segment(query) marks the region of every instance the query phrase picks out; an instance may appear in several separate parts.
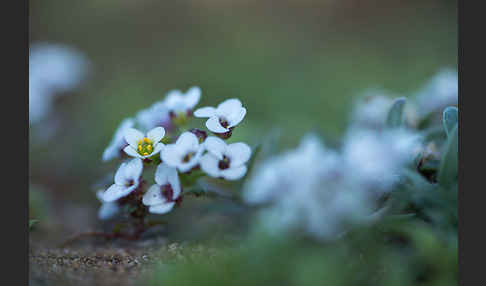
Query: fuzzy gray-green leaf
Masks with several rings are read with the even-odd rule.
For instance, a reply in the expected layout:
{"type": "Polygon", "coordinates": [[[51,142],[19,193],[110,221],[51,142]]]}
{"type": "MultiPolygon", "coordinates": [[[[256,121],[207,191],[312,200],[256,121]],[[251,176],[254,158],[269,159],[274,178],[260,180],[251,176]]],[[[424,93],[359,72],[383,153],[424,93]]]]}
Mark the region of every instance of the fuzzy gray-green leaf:
{"type": "Polygon", "coordinates": [[[401,126],[402,126],[404,120],[403,119],[403,112],[406,100],[404,97],[396,98],[387,116],[387,118],[386,125],[390,128],[397,128],[401,126]]]}
{"type": "Polygon", "coordinates": [[[457,107],[449,106],[443,112],[443,118],[442,122],[447,135],[448,137],[455,125],[458,124],[458,111],[457,107]]]}
{"type": "Polygon", "coordinates": [[[438,179],[439,184],[446,188],[450,187],[457,181],[458,169],[458,125],[456,124],[449,133],[449,137],[447,142],[445,148],[444,152],[442,156],[439,170],[438,179]]]}

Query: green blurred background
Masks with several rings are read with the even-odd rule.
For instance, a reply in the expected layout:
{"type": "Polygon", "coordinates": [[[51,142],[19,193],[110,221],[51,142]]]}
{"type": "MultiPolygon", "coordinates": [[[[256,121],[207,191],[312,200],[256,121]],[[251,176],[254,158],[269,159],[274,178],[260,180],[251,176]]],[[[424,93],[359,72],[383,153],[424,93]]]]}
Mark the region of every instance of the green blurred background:
{"type": "Polygon", "coordinates": [[[109,171],[116,171],[118,162],[102,164],[101,155],[121,120],[161,99],[169,89],[185,89],[198,84],[204,92],[199,106],[214,105],[227,98],[238,96],[249,111],[242,125],[234,133],[234,139],[255,143],[273,127],[282,129],[281,146],[294,146],[302,134],[315,129],[327,140],[333,140],[344,132],[353,99],[366,88],[381,87],[404,96],[411,95],[442,67],[457,67],[457,1],[441,0],[404,1],[392,0],[322,0],[267,1],[205,0],[160,1],[152,0],[86,0],[82,1],[44,0],[29,1],[30,43],[45,42],[66,44],[84,52],[93,64],[90,78],[81,90],[58,100],[54,109],[62,116],[61,124],[53,138],[46,142],[38,141],[31,128],[29,169],[31,183],[41,186],[55,206],[64,207],[73,203],[85,204],[95,208],[99,206],[91,186],[109,171]]]}

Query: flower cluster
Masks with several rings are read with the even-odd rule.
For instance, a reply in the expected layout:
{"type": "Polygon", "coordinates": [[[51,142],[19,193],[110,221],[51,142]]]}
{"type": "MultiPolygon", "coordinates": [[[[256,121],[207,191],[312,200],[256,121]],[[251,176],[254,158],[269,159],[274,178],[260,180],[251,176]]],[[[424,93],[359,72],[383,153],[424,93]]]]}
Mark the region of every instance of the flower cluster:
{"type": "Polygon", "coordinates": [[[109,161],[117,158],[125,160],[118,169],[114,177],[114,183],[105,190],[97,193],[97,195],[102,204],[99,214],[99,219],[108,219],[125,210],[134,218],[142,219],[148,214],[165,214],[181,203],[184,195],[183,187],[192,187],[200,177],[206,176],[228,180],[239,180],[248,172],[246,165],[252,153],[251,148],[245,143],[240,142],[228,144],[225,140],[231,137],[231,133],[246,115],[246,110],[239,99],[228,99],[219,104],[217,108],[205,107],[194,110],[201,97],[201,88],[192,86],[186,93],[176,90],[169,91],[164,99],[141,111],[131,118],[124,119],[117,129],[110,143],[103,153],[102,160],[109,161]],[[189,129],[187,127],[193,115],[197,117],[208,117],[206,125],[215,136],[209,136],[205,130],[195,128],[189,129]],[[150,167],[156,167],[154,184],[146,189],[146,179],[142,177],[143,172],[150,167]]]}
{"type": "Polygon", "coordinates": [[[384,134],[370,130],[352,135],[347,139],[341,152],[326,148],[315,134],[307,135],[296,149],[270,159],[262,165],[258,166],[245,188],[244,198],[250,204],[271,206],[262,212],[262,218],[265,225],[273,231],[303,230],[320,239],[333,239],[345,231],[347,226],[372,219],[374,215],[375,202],[397,182],[401,170],[413,155],[420,141],[417,136],[405,131],[391,131],[384,134]]]}
{"type": "MultiPolygon", "coordinates": [[[[383,216],[389,206],[394,189],[409,178],[411,169],[431,183],[449,184],[448,173],[454,173],[454,143],[457,138],[457,108],[449,107],[443,111],[443,128],[439,128],[441,141],[430,140],[432,132],[437,132],[437,126],[430,126],[430,120],[426,120],[438,106],[451,103],[458,95],[454,93],[453,74],[439,74],[429,86],[427,100],[422,96],[412,97],[412,105],[407,105],[404,97],[392,100],[387,92],[380,90],[369,91],[354,107],[350,123],[339,148],[329,148],[314,134],[305,135],[298,148],[264,160],[250,175],[250,179],[243,184],[242,201],[262,208],[259,217],[267,229],[279,233],[297,230],[323,240],[332,240],[347,232],[353,225],[371,223],[383,216]],[[438,173],[439,156],[448,156],[449,167],[438,173]],[[420,106],[425,110],[419,112],[416,107],[420,106]]],[[[182,202],[183,197],[194,190],[186,191],[198,184],[198,179],[205,176],[231,181],[241,179],[248,173],[248,163],[252,154],[251,148],[243,142],[228,143],[227,141],[246,115],[246,109],[238,99],[225,100],[215,107],[204,107],[195,109],[201,97],[201,88],[192,86],[186,93],[178,90],[169,91],[164,99],[122,121],[102,156],[103,162],[118,158],[124,159],[115,175],[113,184],[97,194],[102,204],[99,214],[100,219],[107,219],[124,212],[143,222],[147,214],[166,214],[182,202]],[[188,124],[193,117],[207,118],[205,125],[212,135],[199,128],[189,128],[188,124]],[[147,187],[143,172],[150,167],[155,167],[154,183],[147,187]]]]}
{"type": "MultiPolygon", "coordinates": [[[[385,123],[380,123],[384,127],[376,128],[378,124],[360,124],[365,123],[379,122],[375,116],[366,117],[364,112],[355,119],[360,120],[366,118],[371,120],[351,123],[350,127],[344,138],[342,147],[337,150],[327,148],[315,134],[306,135],[297,148],[269,159],[255,169],[244,188],[244,198],[247,203],[264,207],[260,216],[265,228],[278,233],[298,230],[322,240],[335,239],[348,230],[352,225],[372,222],[382,214],[383,210],[379,202],[399,183],[405,169],[422,150],[422,137],[418,132],[405,128],[385,128],[385,123]]],[[[390,104],[383,98],[377,97],[376,102],[377,108],[385,108],[385,112],[377,110],[373,112],[384,121],[393,105],[393,100],[390,104]]]]}

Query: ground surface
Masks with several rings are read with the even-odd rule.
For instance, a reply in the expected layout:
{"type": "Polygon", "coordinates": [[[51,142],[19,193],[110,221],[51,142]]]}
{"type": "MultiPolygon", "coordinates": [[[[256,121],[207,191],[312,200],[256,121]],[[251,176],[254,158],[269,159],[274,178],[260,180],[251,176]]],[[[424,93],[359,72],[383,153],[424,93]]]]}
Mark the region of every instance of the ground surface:
{"type": "Polygon", "coordinates": [[[35,243],[31,241],[29,256],[29,262],[30,270],[29,275],[30,285],[133,285],[157,262],[168,258],[172,261],[178,258],[178,253],[182,248],[181,244],[174,243],[170,244],[162,238],[152,239],[129,243],[121,241],[106,241],[105,239],[84,237],[81,242],[74,242],[67,246],[49,246],[43,241],[35,243]]]}
{"type": "Polygon", "coordinates": [[[29,285],[116,285],[120,286],[129,285],[144,285],[143,281],[148,277],[153,266],[159,263],[169,264],[192,259],[190,254],[199,254],[206,251],[211,257],[214,251],[200,245],[187,245],[183,243],[168,243],[163,237],[145,239],[137,242],[111,241],[100,239],[87,238],[80,242],[64,247],[47,247],[41,243],[35,243],[31,242],[29,256],[29,285]]]}
{"type": "Polygon", "coordinates": [[[119,239],[115,240],[108,240],[102,237],[90,235],[84,236],[77,236],[81,233],[89,233],[95,229],[98,233],[103,229],[96,217],[96,210],[92,207],[65,204],[61,205],[56,204],[52,209],[52,214],[42,219],[29,234],[29,285],[144,285],[143,280],[156,263],[170,264],[189,259],[192,254],[201,253],[201,251],[212,251],[206,246],[191,244],[182,241],[174,242],[167,239],[167,231],[163,226],[153,228],[142,235],[141,239],[133,241],[119,239]],[[78,238],[73,240],[73,236],[78,238]]]}
{"type": "Polygon", "coordinates": [[[143,272],[150,265],[153,258],[151,254],[145,250],[138,250],[114,247],[108,247],[104,248],[84,248],[78,249],[74,248],[56,249],[33,249],[29,255],[30,269],[30,285],[133,285],[143,272]]]}

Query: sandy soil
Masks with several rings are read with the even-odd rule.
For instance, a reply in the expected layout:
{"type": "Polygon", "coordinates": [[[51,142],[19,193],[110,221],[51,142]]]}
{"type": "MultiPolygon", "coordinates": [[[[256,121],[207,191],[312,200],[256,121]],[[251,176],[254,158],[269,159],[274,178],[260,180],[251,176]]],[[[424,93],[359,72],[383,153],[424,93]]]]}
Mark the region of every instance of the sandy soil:
{"type": "Polygon", "coordinates": [[[102,227],[96,223],[96,209],[89,207],[69,206],[56,209],[56,213],[36,226],[29,234],[29,285],[115,285],[120,286],[133,285],[142,278],[156,262],[166,261],[170,263],[179,259],[183,259],[180,253],[187,244],[181,243],[171,243],[165,238],[164,229],[154,229],[144,234],[139,241],[129,241],[120,239],[108,240],[99,236],[84,236],[63,245],[66,241],[80,233],[86,233],[92,231],[102,231],[102,227]]]}

